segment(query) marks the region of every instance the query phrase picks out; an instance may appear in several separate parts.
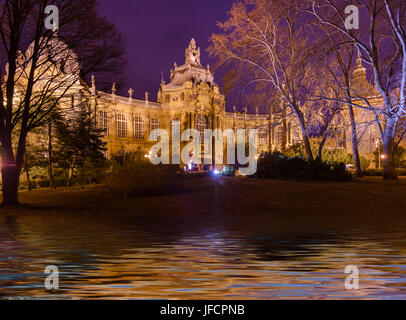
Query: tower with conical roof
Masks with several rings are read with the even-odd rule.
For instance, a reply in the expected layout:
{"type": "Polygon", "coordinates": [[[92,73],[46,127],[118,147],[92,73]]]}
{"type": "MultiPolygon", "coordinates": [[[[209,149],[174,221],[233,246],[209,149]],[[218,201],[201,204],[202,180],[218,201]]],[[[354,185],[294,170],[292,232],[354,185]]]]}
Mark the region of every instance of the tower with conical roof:
{"type": "Polygon", "coordinates": [[[356,65],[352,75],[351,84],[351,89],[356,90],[359,96],[360,95],[369,95],[374,93],[374,89],[375,89],[373,85],[369,83],[367,76],[367,69],[363,66],[362,61],[362,59],[360,54],[358,51],[358,56],[356,61],[356,65]]]}

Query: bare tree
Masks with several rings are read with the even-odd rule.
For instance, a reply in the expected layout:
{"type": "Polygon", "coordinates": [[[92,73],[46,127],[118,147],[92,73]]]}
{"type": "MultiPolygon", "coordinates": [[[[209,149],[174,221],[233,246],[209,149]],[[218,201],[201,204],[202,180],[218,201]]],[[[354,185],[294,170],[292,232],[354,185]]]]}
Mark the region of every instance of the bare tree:
{"type": "MultiPolygon", "coordinates": [[[[356,174],[356,177],[362,177],[363,175],[358,146],[359,142],[358,137],[357,123],[355,117],[354,108],[352,104],[351,93],[352,84],[351,81],[351,74],[353,62],[355,54],[355,45],[346,43],[344,36],[339,32],[321,23],[319,26],[326,36],[326,42],[324,62],[328,70],[330,75],[338,89],[342,92],[347,105],[350,122],[351,132],[351,141],[356,174]]],[[[336,94],[334,103],[339,103],[340,94],[336,94]]]]}
{"type": "Polygon", "coordinates": [[[269,84],[269,90],[276,90],[295,116],[301,129],[306,152],[308,160],[314,160],[310,144],[310,135],[302,107],[304,99],[308,93],[310,82],[307,76],[314,56],[317,51],[317,46],[314,40],[308,37],[308,30],[311,26],[298,7],[300,1],[296,0],[283,1],[269,0],[249,0],[244,3],[235,4],[229,13],[230,17],[225,23],[219,23],[222,33],[212,35],[211,40],[210,53],[219,59],[219,65],[234,64],[245,66],[252,76],[252,82],[263,82],[269,84]]]}
{"type": "Polygon", "coordinates": [[[384,156],[384,179],[396,179],[397,177],[394,160],[395,138],[399,122],[405,114],[406,76],[406,35],[405,31],[406,19],[406,3],[402,0],[359,0],[354,2],[363,12],[360,30],[357,34],[345,27],[345,14],[344,7],[349,4],[338,0],[307,0],[308,10],[323,24],[334,29],[343,35],[347,44],[356,45],[362,60],[372,72],[376,86],[383,101],[382,105],[375,106],[369,97],[356,90],[349,89],[351,96],[351,101],[343,101],[350,105],[369,111],[374,117],[383,142],[384,156]]]}
{"type": "MultiPolygon", "coordinates": [[[[44,0],[5,0],[0,2],[0,61],[1,65],[0,86],[0,140],[1,144],[3,205],[17,205],[19,179],[24,160],[27,136],[29,132],[48,123],[53,114],[64,111],[63,105],[74,105],[75,99],[81,99],[78,90],[82,85],[81,77],[102,64],[111,65],[114,55],[117,59],[123,57],[116,49],[108,54],[100,52],[100,48],[110,49],[96,43],[97,38],[90,42],[91,35],[98,36],[97,32],[91,30],[109,29],[112,35],[118,35],[114,31],[112,26],[101,20],[97,21],[94,1],[77,0],[73,1],[63,0],[53,2],[59,9],[61,16],[60,22],[61,28],[57,35],[57,30],[48,30],[44,28],[45,8],[51,2],[44,0]],[[80,49],[84,61],[81,66],[78,56],[73,50],[80,49]],[[89,27],[77,28],[86,25],[89,27]]],[[[103,43],[103,39],[99,37],[99,43],[103,43]]]]}

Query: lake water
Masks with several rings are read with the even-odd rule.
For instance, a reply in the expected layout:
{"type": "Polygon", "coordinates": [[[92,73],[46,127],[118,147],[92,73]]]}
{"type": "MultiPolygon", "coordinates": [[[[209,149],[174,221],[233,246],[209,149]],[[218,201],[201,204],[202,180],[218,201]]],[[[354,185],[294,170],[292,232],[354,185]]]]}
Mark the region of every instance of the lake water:
{"type": "MultiPolygon", "coordinates": [[[[406,299],[406,225],[398,221],[388,221],[386,226],[381,224],[377,228],[333,228],[334,223],[320,232],[302,231],[282,232],[280,227],[260,222],[250,223],[248,219],[226,219],[214,214],[205,217],[164,219],[94,218],[88,216],[48,215],[0,216],[0,298],[5,299],[25,298],[90,299],[276,299],[325,299],[348,298],[406,299]],[[43,285],[47,275],[43,272],[48,265],[55,265],[60,269],[59,291],[47,291],[43,285]],[[358,290],[347,290],[344,285],[346,275],[344,271],[349,264],[359,267],[360,277],[358,290]]],[[[291,222],[297,226],[307,220],[303,217],[291,222]]]]}

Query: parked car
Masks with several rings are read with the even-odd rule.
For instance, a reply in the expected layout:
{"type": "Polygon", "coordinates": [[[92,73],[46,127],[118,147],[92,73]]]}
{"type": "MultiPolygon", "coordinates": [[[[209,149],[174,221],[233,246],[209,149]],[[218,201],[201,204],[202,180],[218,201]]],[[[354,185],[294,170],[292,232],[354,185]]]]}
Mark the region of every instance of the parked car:
{"type": "Polygon", "coordinates": [[[346,167],[347,172],[348,171],[355,170],[355,166],[352,164],[347,164],[346,167]]]}
{"type": "Polygon", "coordinates": [[[227,176],[231,177],[235,176],[236,172],[234,167],[232,166],[224,166],[222,172],[221,172],[223,176],[227,176]]]}

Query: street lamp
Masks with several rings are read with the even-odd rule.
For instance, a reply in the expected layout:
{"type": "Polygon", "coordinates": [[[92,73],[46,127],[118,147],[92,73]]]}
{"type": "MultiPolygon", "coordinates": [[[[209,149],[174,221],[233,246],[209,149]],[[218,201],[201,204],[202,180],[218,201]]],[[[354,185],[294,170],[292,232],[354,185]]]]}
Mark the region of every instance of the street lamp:
{"type": "Polygon", "coordinates": [[[380,169],[381,167],[381,158],[383,162],[384,158],[385,160],[385,156],[386,155],[382,154],[379,159],[379,164],[380,162],[379,167],[380,169]]]}

